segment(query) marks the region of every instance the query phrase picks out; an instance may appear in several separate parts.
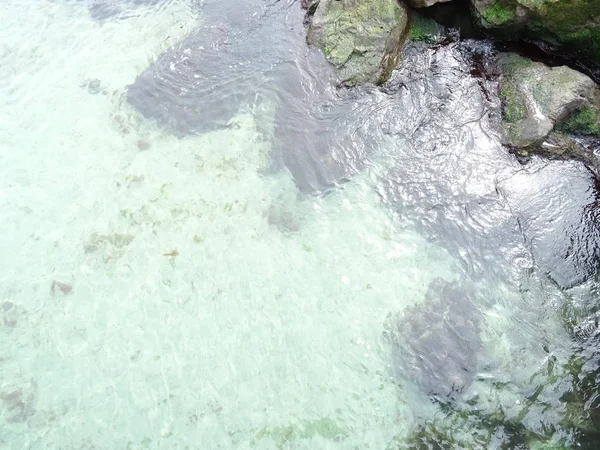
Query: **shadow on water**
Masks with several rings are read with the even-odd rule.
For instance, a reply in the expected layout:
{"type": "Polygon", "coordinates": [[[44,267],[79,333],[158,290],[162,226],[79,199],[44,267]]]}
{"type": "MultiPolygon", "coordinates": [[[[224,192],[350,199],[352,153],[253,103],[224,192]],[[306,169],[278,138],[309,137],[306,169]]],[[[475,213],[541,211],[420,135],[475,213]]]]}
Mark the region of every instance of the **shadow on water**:
{"type": "Polygon", "coordinates": [[[272,135],[273,168],[287,168],[301,190],[312,193],[325,191],[348,179],[364,166],[366,156],[372,147],[371,135],[364,133],[348,134],[348,129],[369,112],[362,108],[354,108],[364,102],[361,91],[336,90],[332,73],[319,52],[306,46],[304,38],[303,13],[298,2],[279,1],[271,2],[255,0],[241,3],[230,1],[206,2],[202,9],[202,25],[181,42],[158,57],[155,63],[139,75],[128,91],[128,101],[146,117],[154,119],[180,137],[227,127],[233,116],[243,108],[257,110],[266,103],[277,105],[274,114],[274,127],[267,132],[272,135]]]}
{"type": "MultiPolygon", "coordinates": [[[[91,17],[98,22],[104,22],[110,20],[129,18],[138,14],[144,10],[157,10],[163,8],[169,4],[173,0],[80,0],[85,2],[91,17]]],[[[189,0],[192,1],[200,1],[198,0],[189,0]]]]}
{"type": "MultiPolygon", "coordinates": [[[[501,144],[497,131],[499,106],[496,81],[473,76],[473,65],[495,54],[491,44],[468,40],[430,49],[423,44],[407,44],[401,63],[388,83],[380,88],[370,86],[349,90],[338,88],[321,54],[304,44],[303,13],[298,2],[214,0],[203,3],[203,23],[185,39],[164,53],[129,86],[128,101],[144,115],[181,137],[227,127],[240,109],[249,109],[261,120],[272,144],[273,168],[288,170],[302,192],[314,194],[341,187],[359,173],[365,175],[392,217],[402,226],[414,227],[447,249],[462,263],[465,280],[459,286],[442,281],[432,286],[422,305],[409,311],[397,322],[409,343],[400,346],[396,356],[402,361],[414,361],[401,377],[414,379],[424,392],[447,396],[458,384],[467,393],[471,380],[481,369],[481,328],[485,327],[484,311],[496,304],[514,309],[514,300],[488,294],[494,284],[508,284],[526,309],[516,320],[516,341],[540,338],[534,321],[544,308],[551,306],[550,298],[563,298],[566,292],[595,277],[600,256],[600,225],[598,221],[598,190],[589,171],[579,162],[548,161],[534,158],[524,167],[501,144]],[[275,104],[272,129],[260,112],[263,104],[275,104]]],[[[558,337],[549,349],[538,342],[527,342],[543,358],[562,347],[558,337]]],[[[527,407],[532,406],[557,373],[548,369],[548,380],[527,407]]],[[[530,409],[523,408],[518,420],[525,420],[530,409]]]]}

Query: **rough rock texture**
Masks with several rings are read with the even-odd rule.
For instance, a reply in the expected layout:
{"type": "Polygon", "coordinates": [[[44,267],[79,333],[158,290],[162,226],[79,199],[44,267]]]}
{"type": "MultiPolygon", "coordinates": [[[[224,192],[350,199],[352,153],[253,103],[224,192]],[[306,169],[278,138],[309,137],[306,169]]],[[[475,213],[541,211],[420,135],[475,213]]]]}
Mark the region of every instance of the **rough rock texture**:
{"type": "Polygon", "coordinates": [[[538,39],[554,45],[564,45],[578,49],[586,58],[600,64],[600,2],[596,0],[471,0],[475,19],[484,28],[500,31],[505,37],[538,39]]]}
{"type": "Polygon", "coordinates": [[[425,394],[449,398],[461,392],[469,386],[477,366],[478,351],[481,346],[480,330],[481,314],[476,305],[471,290],[456,282],[449,282],[437,278],[430,285],[423,302],[404,310],[391,332],[394,349],[394,360],[395,368],[402,376],[416,383],[425,394]]]}
{"type": "Polygon", "coordinates": [[[434,20],[426,17],[412,10],[411,14],[408,35],[408,39],[413,42],[422,41],[431,44],[441,43],[448,36],[448,32],[445,27],[438,23],[434,20]]]}
{"type": "Polygon", "coordinates": [[[398,62],[402,45],[407,33],[408,17],[405,8],[396,0],[320,0],[310,21],[307,37],[308,43],[322,47],[328,61],[335,67],[342,82],[348,85],[367,83],[381,84],[387,80],[398,62]]]}
{"type": "Polygon", "coordinates": [[[535,62],[511,53],[500,55],[499,63],[503,74],[500,80],[499,91],[503,104],[503,126],[505,142],[514,147],[521,148],[540,143],[552,130],[556,124],[560,124],[574,112],[592,105],[597,94],[597,86],[589,77],[565,66],[549,67],[541,63],[535,62]]]}
{"type": "Polygon", "coordinates": [[[598,101],[594,102],[596,106],[586,107],[577,111],[568,118],[564,123],[560,125],[559,130],[563,132],[587,136],[593,136],[600,137],[600,112],[598,108],[600,104],[600,98],[598,101]]]}
{"type": "Polygon", "coordinates": [[[585,145],[572,139],[564,134],[556,132],[551,132],[545,140],[541,144],[518,150],[516,153],[519,158],[528,158],[531,154],[536,154],[552,160],[575,160],[584,163],[585,165],[597,179],[600,179],[600,160],[596,155],[592,149],[585,145]]]}
{"type": "Polygon", "coordinates": [[[417,8],[429,7],[435,4],[440,3],[447,2],[453,0],[407,0],[407,3],[411,6],[417,8]]]}

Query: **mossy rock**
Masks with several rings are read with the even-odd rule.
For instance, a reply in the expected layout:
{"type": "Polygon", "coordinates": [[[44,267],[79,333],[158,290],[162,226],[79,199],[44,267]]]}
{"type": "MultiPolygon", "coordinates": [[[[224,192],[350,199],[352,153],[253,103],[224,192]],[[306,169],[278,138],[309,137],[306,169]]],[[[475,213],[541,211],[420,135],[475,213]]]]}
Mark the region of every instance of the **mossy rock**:
{"type": "Polygon", "coordinates": [[[487,413],[476,410],[463,409],[449,412],[442,420],[419,424],[407,438],[396,446],[396,450],[475,450],[493,448],[505,450],[524,449],[566,450],[565,446],[554,446],[550,444],[551,436],[542,436],[528,429],[518,421],[507,419],[501,409],[487,413]]]}
{"type": "Polygon", "coordinates": [[[566,133],[575,134],[587,135],[600,137],[600,115],[597,108],[589,107],[585,107],[576,111],[569,116],[557,129],[562,132],[566,133]]]}
{"type": "Polygon", "coordinates": [[[446,28],[432,19],[426,17],[414,11],[411,11],[409,28],[408,33],[408,40],[415,42],[437,43],[441,41],[447,36],[447,32],[446,28]]]}
{"type": "Polygon", "coordinates": [[[327,60],[334,66],[342,83],[352,85],[367,83],[382,84],[390,77],[399,60],[402,45],[406,38],[408,26],[408,15],[406,9],[396,0],[320,0],[310,20],[307,36],[307,43],[321,47],[327,60]]]}
{"type": "Polygon", "coordinates": [[[600,2],[596,0],[471,0],[472,8],[476,22],[482,27],[493,31],[502,37],[511,39],[520,38],[535,39],[547,42],[552,45],[576,48],[583,57],[600,65],[600,2]]]}
{"type": "Polygon", "coordinates": [[[503,120],[509,124],[516,123],[525,118],[527,113],[525,102],[516,89],[513,83],[509,80],[501,80],[499,87],[499,95],[502,102],[503,110],[503,120]]]}
{"type": "Polygon", "coordinates": [[[516,19],[516,6],[509,3],[504,3],[499,0],[495,0],[486,4],[480,9],[476,9],[479,13],[480,23],[487,28],[497,27],[513,23],[516,19]]]}
{"type": "MultiPolygon", "coordinates": [[[[535,62],[512,53],[504,53],[499,58],[499,64],[502,74],[499,84],[499,96],[502,102],[502,117],[505,143],[515,148],[525,148],[542,143],[556,125],[560,125],[576,111],[591,107],[598,97],[598,88],[589,77],[565,66],[551,67],[535,62]]],[[[575,126],[575,117],[571,126],[575,126]]],[[[583,122],[580,117],[578,123],[583,122]]],[[[588,121],[590,117],[584,116],[588,121]]]]}
{"type": "Polygon", "coordinates": [[[564,429],[569,431],[573,438],[578,444],[577,448],[596,449],[595,445],[600,441],[600,398],[597,391],[600,387],[600,369],[591,364],[591,360],[585,358],[581,355],[575,354],[571,358],[568,363],[564,365],[564,370],[569,377],[570,389],[559,398],[565,406],[565,412],[561,425],[564,429]]]}

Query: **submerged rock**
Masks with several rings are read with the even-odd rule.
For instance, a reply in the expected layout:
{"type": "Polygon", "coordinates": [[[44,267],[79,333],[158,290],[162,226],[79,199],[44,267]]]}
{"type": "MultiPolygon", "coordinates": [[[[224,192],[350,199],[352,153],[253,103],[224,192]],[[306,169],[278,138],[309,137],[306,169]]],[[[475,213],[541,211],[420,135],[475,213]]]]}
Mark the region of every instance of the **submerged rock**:
{"type": "Polygon", "coordinates": [[[36,382],[32,380],[28,382],[17,382],[11,380],[9,383],[3,383],[0,387],[0,410],[2,413],[2,420],[8,423],[26,423],[30,418],[36,414],[36,406],[38,398],[38,387],[36,382]]]}
{"type": "Polygon", "coordinates": [[[402,45],[406,37],[408,17],[405,7],[396,0],[320,0],[310,21],[307,37],[309,43],[320,47],[324,51],[326,58],[335,68],[342,82],[347,85],[353,85],[367,83],[381,84],[389,78],[399,59],[402,45]]]}
{"type": "Polygon", "coordinates": [[[230,88],[231,83],[239,78],[234,73],[224,74],[223,53],[240,53],[244,51],[238,48],[238,43],[232,43],[217,27],[206,30],[198,30],[163,54],[148,68],[137,76],[136,80],[128,89],[127,98],[129,103],[149,119],[153,119],[179,136],[224,128],[239,109],[242,102],[250,97],[253,88],[234,90],[230,88]]]}
{"type": "Polygon", "coordinates": [[[430,285],[424,301],[404,310],[392,329],[392,339],[394,350],[394,367],[401,376],[415,382],[424,393],[442,399],[447,398],[451,399],[470,385],[477,366],[477,354],[481,346],[480,329],[481,315],[475,302],[474,293],[468,288],[456,282],[449,282],[437,278],[430,285]]]}
{"type": "Polygon", "coordinates": [[[573,112],[593,106],[598,95],[598,89],[595,83],[587,76],[565,66],[549,67],[541,63],[532,61],[512,53],[500,55],[500,64],[503,75],[500,80],[499,91],[503,104],[503,125],[505,142],[513,147],[522,148],[540,144],[556,125],[566,120],[573,112]]]}
{"type": "Polygon", "coordinates": [[[583,57],[600,64],[600,2],[594,0],[471,0],[472,8],[475,19],[483,28],[497,31],[500,36],[512,39],[518,38],[537,39],[552,45],[567,46],[578,50],[583,57]]]}
{"type": "Polygon", "coordinates": [[[301,216],[288,205],[284,203],[272,203],[263,215],[266,217],[268,224],[274,227],[284,234],[289,234],[298,232],[301,228],[302,222],[301,216]]]}
{"type": "Polygon", "coordinates": [[[222,128],[226,127],[230,119],[236,114],[243,103],[249,101],[260,85],[260,74],[249,63],[259,58],[264,46],[264,34],[250,31],[264,11],[260,0],[244,2],[218,1],[205,2],[202,10],[205,25],[196,29],[187,37],[159,56],[156,61],[140,74],[128,89],[127,100],[147,118],[151,118],[180,136],[222,128]]]}
{"type": "Polygon", "coordinates": [[[366,98],[356,107],[361,91],[336,90],[332,70],[320,52],[306,48],[302,24],[304,13],[281,2],[266,5],[262,0],[249,0],[241,4],[235,0],[215,0],[204,3],[203,14],[206,24],[158,57],[128,88],[127,99],[141,114],[181,137],[226,128],[234,116],[241,110],[254,113],[259,128],[271,144],[271,163],[265,172],[288,170],[299,189],[309,193],[323,192],[350,178],[363,166],[366,152],[376,148],[369,135],[353,135],[347,131],[374,106],[370,98],[366,98]]]}

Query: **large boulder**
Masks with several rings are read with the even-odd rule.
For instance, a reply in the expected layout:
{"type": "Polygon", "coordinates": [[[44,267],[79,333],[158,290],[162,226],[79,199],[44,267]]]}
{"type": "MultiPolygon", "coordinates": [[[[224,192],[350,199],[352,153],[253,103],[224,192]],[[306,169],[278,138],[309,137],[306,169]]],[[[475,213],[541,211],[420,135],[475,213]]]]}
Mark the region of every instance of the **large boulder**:
{"type": "Polygon", "coordinates": [[[395,0],[321,0],[317,4],[313,1],[309,13],[315,11],[310,20],[307,37],[308,43],[321,47],[327,59],[335,68],[342,83],[349,85],[368,83],[381,84],[389,78],[399,59],[402,45],[407,35],[408,17],[405,7],[395,0]]]}
{"type": "Polygon", "coordinates": [[[553,45],[566,46],[578,49],[580,53],[588,59],[600,64],[600,2],[596,0],[471,0],[475,20],[484,28],[497,31],[506,38],[522,38],[537,39],[553,45]]]}
{"type": "Polygon", "coordinates": [[[507,53],[500,56],[499,61],[502,74],[499,84],[499,92],[503,107],[503,127],[505,143],[513,147],[522,148],[540,144],[557,125],[562,123],[574,113],[593,106],[598,95],[598,89],[595,83],[587,76],[565,66],[551,67],[535,62],[512,53],[507,53]]]}

